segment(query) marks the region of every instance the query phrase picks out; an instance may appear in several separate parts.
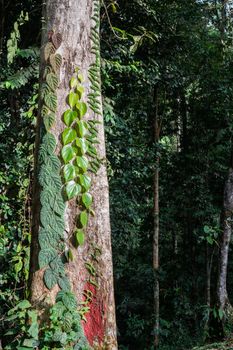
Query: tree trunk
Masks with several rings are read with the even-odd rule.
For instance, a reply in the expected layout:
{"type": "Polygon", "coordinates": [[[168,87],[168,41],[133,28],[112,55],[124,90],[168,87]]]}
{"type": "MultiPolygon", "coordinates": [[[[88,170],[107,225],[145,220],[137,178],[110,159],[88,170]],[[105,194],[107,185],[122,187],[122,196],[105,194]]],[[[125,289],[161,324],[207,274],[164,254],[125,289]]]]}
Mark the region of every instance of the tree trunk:
{"type": "Polygon", "coordinates": [[[0,58],[1,58],[3,46],[4,34],[5,15],[5,9],[4,0],[0,0],[0,58]]]}
{"type": "MultiPolygon", "coordinates": [[[[159,156],[157,156],[156,161],[156,166],[154,176],[154,223],[153,246],[153,259],[154,281],[154,310],[155,314],[154,335],[154,346],[157,350],[159,343],[159,323],[160,301],[159,278],[158,274],[159,270],[159,156]]],[[[157,144],[159,142],[160,132],[160,124],[158,112],[158,91],[159,90],[155,89],[155,105],[154,128],[154,140],[157,144]]]]}
{"type": "MultiPolygon", "coordinates": [[[[71,247],[73,259],[66,264],[66,272],[71,284],[71,290],[75,293],[79,305],[85,300],[84,293],[88,289],[93,295],[92,301],[89,306],[91,311],[85,315],[87,321],[84,325],[84,331],[90,345],[105,346],[106,349],[117,350],[113,279],[110,227],[108,183],[106,171],[106,167],[102,164],[97,174],[92,176],[92,182],[91,193],[93,197],[93,209],[96,215],[90,217],[86,234],[85,244],[77,248],[71,247]],[[98,288],[90,282],[90,275],[87,268],[88,263],[95,265],[95,277],[98,288]]],[[[60,81],[56,91],[57,99],[56,121],[50,132],[54,135],[57,141],[56,154],[60,158],[61,148],[61,135],[65,127],[62,117],[64,111],[68,109],[67,98],[70,90],[69,82],[77,66],[85,79],[83,84],[85,88],[84,100],[87,100],[87,96],[91,91],[91,84],[88,75],[88,69],[95,60],[95,56],[91,51],[91,42],[90,35],[93,24],[91,18],[97,1],[85,0],[47,0],[43,10],[44,26],[42,33],[42,44],[46,44],[52,32],[61,34],[62,38],[61,44],[57,51],[62,56],[62,63],[60,69],[60,81]]],[[[31,260],[31,299],[34,305],[44,308],[45,297],[50,303],[54,303],[55,297],[59,289],[58,285],[49,290],[45,287],[43,279],[44,269],[39,269],[38,262],[39,248],[38,237],[41,225],[40,216],[41,207],[40,202],[40,189],[37,177],[34,184],[33,225],[32,229],[31,260]]],[[[70,238],[74,231],[78,209],[75,199],[66,203],[65,216],[65,230],[66,246],[70,245],[70,238]]],[[[101,123],[97,125],[99,143],[96,148],[101,159],[105,160],[105,143],[103,121],[102,115],[96,114],[88,107],[87,120],[97,120],[101,123]]],[[[35,168],[36,177],[39,171],[38,158],[38,151],[41,140],[42,117],[39,115],[36,143],[35,168]]],[[[40,77],[43,76],[46,63],[42,46],[40,77]]],[[[100,105],[102,110],[101,100],[99,100],[100,105]]]]}
{"type": "Polygon", "coordinates": [[[222,235],[220,245],[219,269],[218,288],[218,298],[219,308],[225,313],[223,320],[226,321],[230,319],[233,320],[233,310],[228,298],[227,287],[227,277],[228,261],[229,247],[231,238],[232,228],[231,224],[233,209],[233,170],[231,167],[229,170],[228,177],[225,184],[224,192],[224,196],[222,218],[222,235]]]}

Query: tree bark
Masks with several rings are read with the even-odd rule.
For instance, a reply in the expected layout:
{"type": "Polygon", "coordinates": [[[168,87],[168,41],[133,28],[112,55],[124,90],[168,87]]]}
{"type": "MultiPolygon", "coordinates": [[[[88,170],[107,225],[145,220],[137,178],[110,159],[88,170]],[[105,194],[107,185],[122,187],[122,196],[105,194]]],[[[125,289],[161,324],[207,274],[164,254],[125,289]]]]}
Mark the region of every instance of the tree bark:
{"type": "MultiPolygon", "coordinates": [[[[85,335],[91,345],[105,346],[106,349],[117,349],[113,278],[109,205],[108,183],[105,165],[101,165],[97,175],[92,176],[92,187],[91,191],[93,196],[95,217],[90,218],[84,246],[78,248],[72,248],[73,260],[66,264],[66,271],[72,286],[72,290],[75,294],[79,304],[84,300],[83,294],[85,290],[91,290],[93,294],[93,299],[90,305],[90,312],[86,316],[87,321],[84,325],[85,335]],[[85,266],[96,247],[101,253],[96,268],[96,272],[98,288],[93,287],[88,281],[89,274],[85,266]]],[[[77,66],[84,77],[85,95],[83,99],[87,100],[87,96],[90,91],[90,82],[88,78],[88,69],[95,59],[91,51],[90,31],[93,24],[91,19],[94,2],[90,0],[47,0],[44,6],[43,15],[45,22],[42,33],[42,44],[48,43],[48,32],[52,30],[62,35],[62,43],[57,51],[62,57],[62,63],[60,71],[60,82],[56,92],[58,103],[55,126],[50,130],[57,140],[56,154],[60,155],[61,147],[60,136],[65,127],[62,118],[64,111],[68,109],[67,98],[69,91],[69,81],[77,66]]],[[[45,298],[52,304],[59,289],[56,285],[50,292],[45,286],[43,280],[43,271],[38,268],[38,256],[39,252],[38,235],[40,224],[40,209],[39,199],[40,187],[36,178],[34,186],[33,223],[32,231],[31,264],[31,299],[34,304],[44,307],[45,298]]],[[[66,204],[65,219],[65,235],[69,237],[75,229],[75,220],[78,210],[75,200],[71,200],[66,204]]],[[[105,144],[103,118],[88,109],[87,119],[99,119],[98,130],[98,136],[99,144],[97,148],[100,158],[105,160],[105,144]]],[[[35,167],[35,173],[38,174],[38,150],[40,142],[41,118],[39,115],[38,122],[36,144],[35,167]]],[[[45,66],[43,51],[41,57],[41,77],[45,66]]]]}
{"type": "Polygon", "coordinates": [[[228,177],[225,184],[224,193],[223,207],[222,218],[222,235],[220,245],[219,267],[218,290],[217,292],[218,296],[219,307],[225,314],[224,320],[226,321],[230,316],[232,319],[233,310],[228,298],[227,287],[227,275],[228,263],[229,247],[231,238],[232,230],[232,224],[231,219],[232,221],[233,205],[233,170],[231,167],[229,170],[228,177]]]}

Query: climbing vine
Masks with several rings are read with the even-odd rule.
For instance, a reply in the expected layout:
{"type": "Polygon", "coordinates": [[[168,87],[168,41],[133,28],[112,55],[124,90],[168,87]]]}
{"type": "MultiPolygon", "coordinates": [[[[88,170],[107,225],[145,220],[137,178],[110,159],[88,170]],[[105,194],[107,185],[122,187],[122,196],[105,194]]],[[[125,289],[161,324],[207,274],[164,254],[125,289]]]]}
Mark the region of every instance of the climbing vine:
{"type": "Polygon", "coordinates": [[[89,71],[89,78],[91,85],[91,91],[88,96],[88,104],[95,114],[101,115],[101,82],[100,69],[101,65],[100,50],[100,42],[99,38],[100,24],[100,0],[95,0],[94,3],[93,14],[92,19],[94,23],[91,29],[91,38],[92,44],[91,53],[94,54],[95,60],[90,66],[89,71]]]}
{"type": "MultiPolygon", "coordinates": [[[[16,339],[19,348],[32,349],[37,345],[43,350],[47,350],[54,346],[58,346],[68,350],[84,350],[90,349],[81,325],[81,319],[85,320],[85,315],[88,311],[93,295],[92,291],[87,289],[83,294],[85,300],[79,303],[83,307],[79,311],[75,295],[71,291],[70,283],[65,271],[65,264],[72,253],[67,254],[67,245],[70,243],[65,241],[65,217],[66,202],[72,199],[77,199],[78,213],[74,235],[76,246],[84,245],[89,216],[95,214],[92,208],[93,198],[90,192],[91,184],[91,178],[89,172],[97,173],[101,162],[98,156],[96,145],[98,141],[98,119],[88,119],[86,115],[89,107],[97,116],[101,114],[100,50],[99,45],[99,1],[94,1],[93,16],[94,25],[91,30],[92,52],[96,57],[88,72],[88,76],[90,83],[90,92],[88,96],[88,103],[84,102],[84,96],[85,90],[83,85],[84,79],[78,67],[70,81],[70,90],[68,96],[69,108],[63,113],[63,120],[65,127],[61,135],[62,148],[60,155],[57,155],[57,140],[51,131],[56,121],[57,101],[56,91],[59,84],[59,74],[62,61],[61,55],[56,52],[62,42],[62,37],[60,33],[49,32],[48,41],[44,48],[44,58],[45,64],[41,87],[41,99],[40,114],[42,119],[41,138],[38,160],[39,169],[38,180],[41,188],[40,197],[40,227],[38,236],[39,250],[39,268],[44,270],[44,284],[50,290],[57,284],[60,289],[56,297],[56,302],[49,310],[49,319],[38,325],[38,313],[29,302],[25,300],[9,312],[8,322],[20,322],[15,325],[16,334],[20,333],[25,335],[16,339]],[[30,326],[26,326],[29,319],[30,326]]],[[[94,253],[90,255],[92,260],[86,262],[85,266],[90,276],[89,282],[96,286],[96,270],[93,263],[98,262],[96,250],[101,251],[95,247],[94,253]]],[[[15,346],[14,340],[11,346],[15,346]]],[[[68,236],[66,240],[71,240],[68,236]]]]}
{"type": "Polygon", "coordinates": [[[63,146],[61,151],[61,155],[64,162],[63,175],[65,186],[65,193],[68,200],[76,197],[80,211],[77,220],[77,228],[75,232],[75,237],[77,245],[81,245],[84,244],[85,234],[86,226],[87,228],[89,214],[94,212],[91,208],[93,200],[92,196],[89,192],[91,185],[91,178],[88,174],[89,170],[96,172],[100,162],[97,155],[97,151],[94,144],[98,142],[97,138],[97,129],[94,127],[97,121],[89,120],[83,120],[87,111],[87,104],[81,100],[84,92],[84,88],[81,84],[83,81],[83,77],[77,67],[75,76],[71,77],[70,84],[71,90],[68,96],[68,101],[70,108],[65,111],[63,120],[67,127],[64,130],[62,134],[62,140],[63,146]],[[91,157],[91,162],[87,156],[91,157]]]}
{"type": "Polygon", "coordinates": [[[65,248],[64,237],[65,224],[64,220],[65,208],[65,201],[62,194],[62,182],[60,173],[61,163],[58,157],[55,153],[57,142],[53,134],[49,132],[55,122],[56,117],[57,101],[56,91],[59,81],[59,71],[62,60],[61,56],[56,53],[56,49],[61,45],[61,35],[52,33],[50,36],[50,41],[45,45],[44,52],[46,65],[41,90],[41,96],[43,100],[43,104],[41,108],[41,115],[43,119],[44,128],[42,132],[44,133],[39,152],[39,164],[40,168],[39,179],[40,186],[42,187],[40,198],[41,205],[40,218],[41,225],[39,233],[39,243],[40,247],[39,258],[39,268],[45,268],[44,277],[45,286],[49,289],[53,288],[56,283],[61,289],[66,291],[70,290],[70,286],[69,281],[65,273],[64,264],[64,255],[63,253],[65,248]]]}

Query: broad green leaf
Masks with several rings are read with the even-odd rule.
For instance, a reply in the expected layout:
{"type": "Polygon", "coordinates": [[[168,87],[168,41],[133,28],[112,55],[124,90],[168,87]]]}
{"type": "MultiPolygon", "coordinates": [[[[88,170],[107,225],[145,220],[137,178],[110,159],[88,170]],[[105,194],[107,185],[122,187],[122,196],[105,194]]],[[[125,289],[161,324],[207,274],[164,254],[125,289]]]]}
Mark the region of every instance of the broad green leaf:
{"type": "Polygon", "coordinates": [[[66,164],[64,167],[63,171],[65,180],[67,181],[65,182],[72,180],[76,177],[76,173],[75,166],[72,164],[66,164]]]}
{"type": "Polygon", "coordinates": [[[43,117],[43,119],[44,125],[47,131],[49,131],[52,127],[54,124],[56,119],[56,115],[53,113],[51,113],[43,117]]]}
{"type": "Polygon", "coordinates": [[[78,116],[77,111],[73,111],[69,109],[64,113],[64,121],[67,126],[70,126],[77,117],[78,116]]]}
{"type": "Polygon", "coordinates": [[[97,149],[93,146],[90,144],[89,143],[88,152],[91,156],[95,158],[97,155],[97,149]]]}
{"type": "Polygon", "coordinates": [[[73,77],[72,77],[70,81],[70,87],[73,88],[77,86],[78,82],[77,78],[73,77]]]}
{"type": "Polygon", "coordinates": [[[80,72],[78,75],[78,78],[81,83],[84,82],[84,77],[80,72]]]}
{"type": "Polygon", "coordinates": [[[89,193],[83,193],[82,198],[82,202],[87,209],[89,209],[92,204],[93,199],[91,194],[89,193]]]}
{"type": "Polygon", "coordinates": [[[84,138],[77,138],[76,140],[76,144],[80,150],[82,154],[85,154],[87,152],[89,144],[88,143],[84,138]]]}
{"type": "Polygon", "coordinates": [[[78,85],[76,89],[79,94],[79,95],[81,99],[82,95],[84,92],[85,91],[83,86],[79,85],[79,87],[78,85]]]}
{"type": "Polygon", "coordinates": [[[212,237],[208,236],[207,237],[206,239],[207,241],[210,245],[213,245],[214,241],[212,237]]]}
{"type": "Polygon", "coordinates": [[[69,104],[72,109],[78,102],[79,100],[79,95],[73,92],[70,92],[68,98],[69,104]]]}
{"type": "Polygon", "coordinates": [[[85,240],[85,235],[83,231],[83,230],[78,229],[75,234],[76,242],[78,245],[83,245],[85,240]]]}
{"type": "Polygon", "coordinates": [[[27,300],[23,300],[19,303],[18,303],[16,307],[18,308],[16,309],[20,309],[23,310],[31,307],[31,305],[29,301],[27,300]]]}
{"type": "Polygon", "coordinates": [[[48,73],[50,74],[47,74],[46,79],[46,81],[48,85],[52,90],[53,91],[55,91],[57,89],[58,85],[58,79],[56,75],[57,74],[52,73],[48,73]]]}
{"type": "Polygon", "coordinates": [[[62,157],[65,163],[68,163],[75,155],[75,148],[69,144],[67,145],[65,145],[62,149],[62,157]]]}
{"type": "Polygon", "coordinates": [[[79,175],[79,179],[80,183],[85,190],[88,191],[91,185],[91,179],[88,175],[84,174],[80,174],[82,175],[79,175]]]}
{"type": "Polygon", "coordinates": [[[40,247],[42,250],[47,248],[50,246],[53,248],[57,249],[58,246],[60,241],[57,239],[60,237],[55,236],[53,232],[51,232],[48,228],[47,230],[41,229],[38,238],[40,247]]]}
{"type": "Polygon", "coordinates": [[[22,270],[23,266],[23,262],[21,256],[19,260],[15,265],[14,268],[15,268],[15,272],[18,273],[22,270]]]}
{"type": "Polygon", "coordinates": [[[82,117],[86,114],[87,110],[87,104],[83,102],[79,102],[79,100],[76,104],[76,106],[79,112],[80,117],[82,117]]]}
{"type": "Polygon", "coordinates": [[[60,288],[64,291],[70,292],[69,291],[71,287],[70,286],[69,278],[68,280],[67,276],[63,276],[63,277],[58,279],[58,284],[60,288]]]}
{"type": "Polygon", "coordinates": [[[40,250],[39,255],[39,265],[40,269],[48,265],[57,255],[57,251],[55,249],[51,248],[47,248],[47,249],[40,250]]]}
{"type": "Polygon", "coordinates": [[[86,128],[86,123],[81,120],[82,121],[78,121],[76,126],[77,128],[77,130],[78,136],[82,137],[86,135],[88,131],[86,128]]]}
{"type": "Polygon", "coordinates": [[[55,48],[51,42],[49,42],[45,45],[44,49],[44,53],[45,61],[47,61],[50,55],[54,53],[55,52],[55,48]]]}
{"type": "Polygon", "coordinates": [[[81,186],[74,181],[72,180],[73,181],[69,181],[66,185],[66,191],[68,199],[71,199],[77,196],[81,191],[81,186]]]}
{"type": "Polygon", "coordinates": [[[57,281],[57,276],[55,275],[53,270],[49,268],[45,271],[44,276],[44,280],[46,287],[50,290],[56,285],[57,281]]]}
{"type": "Polygon", "coordinates": [[[29,329],[28,328],[28,333],[32,338],[37,339],[38,339],[38,335],[39,331],[38,327],[38,323],[35,323],[31,324],[31,325],[29,329]]]}
{"type": "Polygon", "coordinates": [[[49,58],[50,64],[53,69],[53,71],[57,73],[59,70],[62,63],[62,56],[59,54],[51,54],[49,58]]]}
{"type": "Polygon", "coordinates": [[[77,135],[76,131],[72,128],[68,127],[69,128],[65,128],[62,134],[62,140],[64,145],[69,144],[67,143],[72,143],[74,141],[77,136],[77,135]]]}
{"type": "Polygon", "coordinates": [[[77,303],[75,295],[72,292],[68,291],[59,291],[56,297],[56,302],[58,301],[62,301],[62,302],[65,306],[67,309],[72,311],[76,309],[77,307],[77,303]]]}
{"type": "Polygon", "coordinates": [[[50,94],[46,94],[44,100],[46,105],[52,112],[56,112],[57,106],[57,96],[53,93],[48,93],[50,94]]]}
{"type": "Polygon", "coordinates": [[[84,156],[77,156],[76,161],[77,166],[82,169],[83,172],[86,172],[88,167],[88,159],[84,156]]]}
{"type": "Polygon", "coordinates": [[[23,344],[23,346],[27,346],[25,347],[30,348],[34,349],[36,346],[37,348],[38,342],[34,339],[24,339],[23,344]]]}
{"type": "Polygon", "coordinates": [[[54,136],[55,135],[49,134],[51,133],[46,133],[42,140],[42,143],[46,150],[49,155],[52,155],[54,152],[56,148],[56,140],[54,136]]]}
{"type": "Polygon", "coordinates": [[[87,226],[88,220],[88,213],[85,211],[83,211],[80,213],[79,220],[82,227],[83,228],[87,226]]]}

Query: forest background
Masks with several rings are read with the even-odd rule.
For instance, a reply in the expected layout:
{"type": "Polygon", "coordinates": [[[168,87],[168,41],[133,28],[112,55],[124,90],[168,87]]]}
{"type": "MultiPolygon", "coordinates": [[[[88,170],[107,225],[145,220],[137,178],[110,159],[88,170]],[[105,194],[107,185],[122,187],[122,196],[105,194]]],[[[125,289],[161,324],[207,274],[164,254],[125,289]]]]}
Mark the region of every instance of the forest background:
{"type": "MultiPolygon", "coordinates": [[[[102,85],[110,194],[112,237],[116,304],[119,348],[123,350],[130,349],[151,349],[153,342],[154,314],[153,310],[154,298],[153,292],[154,278],[153,266],[154,204],[155,193],[154,177],[159,168],[160,210],[159,214],[160,232],[159,248],[160,254],[160,264],[157,274],[160,286],[160,349],[188,349],[206,342],[218,340],[223,336],[219,325],[224,317],[217,301],[217,289],[220,260],[224,184],[227,178],[231,162],[233,127],[233,29],[231,1],[135,0],[106,0],[101,10],[101,35],[102,85]],[[155,116],[159,121],[159,135],[155,133],[155,116]]],[[[41,15],[41,3],[33,0],[15,1],[0,0],[0,134],[1,138],[0,149],[0,286],[0,316],[2,337],[7,327],[6,316],[8,311],[27,295],[29,269],[31,210],[35,124],[37,109],[41,15]]],[[[230,247],[227,284],[229,299],[233,298],[233,272],[232,251],[230,247]]],[[[233,328],[229,322],[224,335],[231,336],[233,328]]]]}

